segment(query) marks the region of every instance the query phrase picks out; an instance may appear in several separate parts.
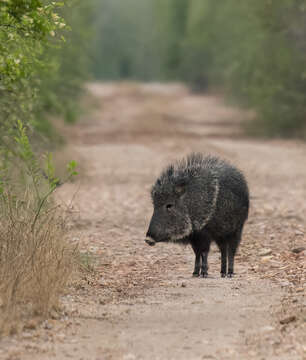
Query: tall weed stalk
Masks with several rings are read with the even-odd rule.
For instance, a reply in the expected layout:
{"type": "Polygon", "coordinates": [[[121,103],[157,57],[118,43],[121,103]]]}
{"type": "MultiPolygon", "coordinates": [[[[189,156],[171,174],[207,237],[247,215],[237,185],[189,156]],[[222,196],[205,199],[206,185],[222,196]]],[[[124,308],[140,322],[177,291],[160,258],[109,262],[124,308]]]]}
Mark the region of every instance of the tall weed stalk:
{"type": "MultiPolygon", "coordinates": [[[[15,149],[2,154],[0,166],[0,303],[0,331],[7,332],[20,327],[24,319],[34,315],[46,316],[53,307],[57,306],[59,297],[66,285],[73,270],[76,249],[68,242],[65,215],[59,206],[54,203],[53,193],[62,182],[56,177],[51,154],[46,154],[44,161],[44,169],[33,152],[24,125],[19,121],[15,143],[15,149]]],[[[77,174],[75,170],[76,163],[72,162],[68,165],[66,181],[77,174]]]]}

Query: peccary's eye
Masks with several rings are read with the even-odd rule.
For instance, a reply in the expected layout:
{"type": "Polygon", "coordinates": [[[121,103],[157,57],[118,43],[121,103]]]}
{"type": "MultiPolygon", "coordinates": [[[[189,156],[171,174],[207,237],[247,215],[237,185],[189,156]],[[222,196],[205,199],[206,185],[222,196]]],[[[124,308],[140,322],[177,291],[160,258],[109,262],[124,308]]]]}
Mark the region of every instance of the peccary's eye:
{"type": "Polygon", "coordinates": [[[168,204],[167,203],[166,208],[168,211],[172,209],[173,208],[173,204],[168,204]]]}

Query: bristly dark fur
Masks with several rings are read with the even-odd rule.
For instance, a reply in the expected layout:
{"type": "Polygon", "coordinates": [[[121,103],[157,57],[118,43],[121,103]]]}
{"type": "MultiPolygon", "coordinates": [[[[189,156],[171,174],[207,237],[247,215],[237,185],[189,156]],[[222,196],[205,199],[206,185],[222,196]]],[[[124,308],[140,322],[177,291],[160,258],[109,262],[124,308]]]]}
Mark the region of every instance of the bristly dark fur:
{"type": "Polygon", "coordinates": [[[221,274],[226,273],[226,260],[228,255],[229,267],[228,273],[233,274],[233,263],[236,250],[240,242],[243,226],[248,216],[249,204],[249,190],[243,174],[235,167],[226,161],[214,156],[204,156],[199,153],[192,153],[186,158],[168,166],[161,174],[153,186],[151,192],[154,210],[147,236],[157,242],[172,242],[184,244],[190,243],[195,251],[196,257],[195,274],[199,269],[199,253],[203,258],[202,274],[207,274],[207,256],[211,241],[215,241],[221,250],[222,260],[221,274]]]}
{"type": "Polygon", "coordinates": [[[178,162],[170,165],[164,170],[156,181],[151,190],[151,195],[154,199],[154,195],[160,192],[167,192],[169,186],[172,187],[176,185],[185,184],[192,178],[202,176],[203,170],[206,170],[215,173],[222,169],[230,167],[240,174],[241,177],[244,178],[243,174],[237,169],[232,167],[228,162],[215,156],[209,155],[205,156],[201,153],[192,153],[178,162]]]}

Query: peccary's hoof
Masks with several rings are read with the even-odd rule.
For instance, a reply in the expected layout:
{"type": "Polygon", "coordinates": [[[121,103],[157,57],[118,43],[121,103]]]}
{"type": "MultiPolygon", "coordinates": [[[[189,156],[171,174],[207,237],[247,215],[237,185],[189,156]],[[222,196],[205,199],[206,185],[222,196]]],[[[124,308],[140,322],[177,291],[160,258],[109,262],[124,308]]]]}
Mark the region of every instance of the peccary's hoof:
{"type": "Polygon", "coordinates": [[[228,273],[227,276],[229,278],[231,278],[235,275],[232,273],[228,273]]]}
{"type": "Polygon", "coordinates": [[[199,273],[195,272],[193,272],[192,276],[195,277],[199,277],[199,273]]]}
{"type": "Polygon", "coordinates": [[[221,277],[224,278],[226,277],[226,273],[221,273],[221,277]]]}
{"type": "Polygon", "coordinates": [[[208,273],[206,272],[207,273],[202,273],[201,276],[203,278],[208,278],[208,273]]]}

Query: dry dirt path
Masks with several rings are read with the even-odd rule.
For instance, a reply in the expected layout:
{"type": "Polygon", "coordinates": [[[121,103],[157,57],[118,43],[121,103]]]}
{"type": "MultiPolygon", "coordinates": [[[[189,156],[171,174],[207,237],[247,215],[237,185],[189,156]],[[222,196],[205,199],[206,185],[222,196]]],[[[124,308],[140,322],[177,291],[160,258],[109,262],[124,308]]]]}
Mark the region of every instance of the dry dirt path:
{"type": "Polygon", "coordinates": [[[92,117],[69,130],[69,139],[74,152],[86,165],[86,173],[80,184],[65,185],[58,195],[67,204],[73,196],[75,216],[71,238],[78,243],[87,258],[95,261],[95,273],[86,275],[62,300],[66,317],[45,322],[35,333],[35,340],[27,333],[21,338],[26,352],[8,352],[6,359],[18,359],[138,360],[259,359],[305,359],[305,267],[305,250],[296,254],[291,251],[305,245],[306,185],[306,145],[295,142],[275,141],[271,142],[250,140],[242,137],[239,124],[248,115],[225,105],[216,97],[190,95],[185,88],[178,85],[92,84],[88,88],[98,99],[98,108],[92,117]],[[191,248],[164,244],[150,248],[143,241],[152,210],[149,191],[156,176],[167,163],[191,151],[217,154],[230,160],[245,172],[249,182],[252,198],[250,215],[236,262],[237,276],[233,279],[220,279],[219,274],[219,253],[214,247],[209,255],[210,275],[208,279],[192,279],[193,255],[191,248]]]}

